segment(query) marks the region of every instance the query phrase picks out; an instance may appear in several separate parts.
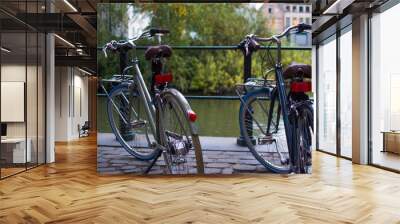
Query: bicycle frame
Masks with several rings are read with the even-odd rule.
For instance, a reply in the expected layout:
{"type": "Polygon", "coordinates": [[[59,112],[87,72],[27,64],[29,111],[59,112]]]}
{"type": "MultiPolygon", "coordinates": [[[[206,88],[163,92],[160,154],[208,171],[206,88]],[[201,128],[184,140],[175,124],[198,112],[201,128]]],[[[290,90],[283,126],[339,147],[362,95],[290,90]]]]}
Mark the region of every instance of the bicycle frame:
{"type": "MultiPolygon", "coordinates": [[[[157,136],[156,133],[156,125],[154,120],[156,113],[155,105],[152,102],[152,100],[149,92],[144,81],[142,74],[138,65],[138,61],[136,58],[133,62],[133,66],[135,70],[135,75],[134,77],[137,83],[140,94],[140,96],[144,103],[146,112],[149,118],[150,126],[154,135],[157,136]]],[[[132,66],[128,66],[127,69],[128,69],[132,66]]]]}
{"type": "MultiPolygon", "coordinates": [[[[279,100],[279,103],[283,120],[284,124],[286,139],[287,139],[288,147],[290,154],[294,153],[293,147],[295,144],[295,142],[293,142],[293,134],[292,132],[293,128],[289,121],[289,110],[288,105],[289,106],[286,93],[286,86],[283,77],[283,69],[281,64],[280,61],[276,64],[275,69],[275,75],[277,84],[276,87],[279,100]]],[[[278,60],[280,60],[280,44],[279,42],[278,52],[279,58],[278,60]]],[[[278,114],[278,118],[279,120],[279,116],[278,114]]]]}

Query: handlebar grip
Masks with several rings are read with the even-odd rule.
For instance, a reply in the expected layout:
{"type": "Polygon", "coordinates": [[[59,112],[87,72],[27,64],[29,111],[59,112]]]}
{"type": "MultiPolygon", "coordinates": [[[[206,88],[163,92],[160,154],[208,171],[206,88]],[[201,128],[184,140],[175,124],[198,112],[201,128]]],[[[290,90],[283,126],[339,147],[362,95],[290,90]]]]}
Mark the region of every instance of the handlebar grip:
{"type": "Polygon", "coordinates": [[[167,34],[171,32],[167,29],[155,28],[151,28],[149,31],[150,35],[153,36],[156,34],[167,34]]]}
{"type": "Polygon", "coordinates": [[[303,23],[299,23],[301,24],[298,24],[298,28],[297,28],[299,33],[304,31],[307,30],[311,30],[312,28],[312,26],[308,24],[303,23]]]}

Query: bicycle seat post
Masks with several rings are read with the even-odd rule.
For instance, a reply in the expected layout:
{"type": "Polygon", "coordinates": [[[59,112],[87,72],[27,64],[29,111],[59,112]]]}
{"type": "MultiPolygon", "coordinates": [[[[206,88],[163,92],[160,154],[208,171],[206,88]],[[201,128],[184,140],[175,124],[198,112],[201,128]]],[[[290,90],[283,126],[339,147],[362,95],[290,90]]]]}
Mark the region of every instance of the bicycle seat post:
{"type": "Polygon", "coordinates": [[[158,44],[161,45],[162,43],[162,38],[160,38],[164,35],[162,33],[159,33],[155,34],[155,35],[157,39],[158,44]]]}
{"type": "Polygon", "coordinates": [[[122,51],[121,50],[119,54],[120,60],[120,74],[122,78],[123,80],[124,78],[124,72],[123,72],[126,67],[127,67],[128,63],[128,56],[127,51],[123,50],[122,51]]]}

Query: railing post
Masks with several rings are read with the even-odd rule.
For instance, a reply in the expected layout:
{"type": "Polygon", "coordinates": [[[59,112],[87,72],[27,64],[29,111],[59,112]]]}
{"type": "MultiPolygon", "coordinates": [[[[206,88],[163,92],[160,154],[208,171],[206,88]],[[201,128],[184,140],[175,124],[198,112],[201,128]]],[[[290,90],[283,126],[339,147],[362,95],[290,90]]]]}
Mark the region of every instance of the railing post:
{"type": "MultiPolygon", "coordinates": [[[[134,134],[131,129],[129,124],[125,124],[123,120],[121,118],[119,119],[121,130],[121,134],[125,141],[128,141],[133,140],[134,134]]],[[[128,64],[128,55],[126,51],[122,50],[119,55],[120,63],[120,75],[122,75],[124,70],[128,64]]],[[[125,101],[122,101],[120,111],[124,114],[128,115],[128,122],[130,122],[130,109],[128,104],[127,106],[125,101]]]]}
{"type": "MultiPolygon", "coordinates": [[[[243,74],[244,80],[243,79],[244,84],[247,80],[247,79],[251,78],[251,69],[252,59],[253,49],[252,51],[249,47],[247,53],[245,48],[239,46],[239,47],[242,51],[244,56],[244,76],[243,74]]],[[[247,146],[247,145],[243,136],[242,130],[239,137],[237,139],[237,145],[242,146],[247,146]]],[[[246,111],[245,114],[245,116],[246,120],[252,123],[252,118],[246,111]]],[[[249,137],[250,136],[252,136],[252,127],[251,127],[247,129],[249,137]]],[[[255,144],[255,139],[253,139],[252,140],[255,144]]]]}

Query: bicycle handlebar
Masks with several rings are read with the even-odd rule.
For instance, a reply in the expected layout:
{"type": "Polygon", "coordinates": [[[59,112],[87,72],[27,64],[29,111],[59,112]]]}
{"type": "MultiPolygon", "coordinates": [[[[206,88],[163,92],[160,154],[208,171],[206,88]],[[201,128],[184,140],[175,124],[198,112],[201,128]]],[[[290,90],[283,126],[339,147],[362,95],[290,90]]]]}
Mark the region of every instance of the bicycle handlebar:
{"type": "Polygon", "coordinates": [[[110,50],[115,52],[116,51],[127,51],[134,48],[136,46],[134,42],[140,39],[147,38],[151,38],[158,35],[159,36],[170,33],[170,31],[166,29],[156,28],[152,28],[150,29],[145,31],[139,35],[135,37],[131,38],[127,40],[123,40],[117,41],[113,40],[103,46],[102,50],[106,58],[107,56],[107,51],[110,50]]]}
{"type": "Polygon", "coordinates": [[[305,31],[306,30],[311,30],[312,26],[304,23],[299,23],[301,24],[291,26],[284,30],[281,34],[275,35],[274,35],[271,37],[267,38],[263,38],[254,36],[254,38],[256,41],[265,42],[273,41],[274,42],[279,42],[279,39],[288,35],[292,30],[296,30],[296,33],[300,33],[305,31]]]}

